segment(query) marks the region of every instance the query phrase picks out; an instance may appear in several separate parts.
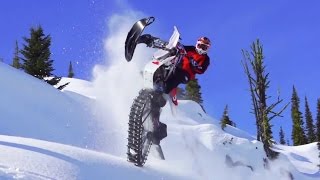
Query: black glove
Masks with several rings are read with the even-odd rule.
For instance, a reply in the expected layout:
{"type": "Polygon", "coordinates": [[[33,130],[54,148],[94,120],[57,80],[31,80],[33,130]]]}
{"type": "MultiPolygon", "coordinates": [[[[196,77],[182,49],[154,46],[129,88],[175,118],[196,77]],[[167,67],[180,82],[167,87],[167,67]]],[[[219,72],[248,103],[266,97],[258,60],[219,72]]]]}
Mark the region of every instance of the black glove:
{"type": "Polygon", "coordinates": [[[202,70],[202,68],[194,59],[190,58],[188,58],[191,66],[193,70],[202,70]]]}
{"type": "Polygon", "coordinates": [[[189,58],[190,65],[193,67],[198,67],[198,63],[194,60],[195,59],[189,58]]]}
{"type": "Polygon", "coordinates": [[[138,40],[137,43],[137,44],[141,43],[145,43],[147,46],[148,47],[152,47],[153,43],[153,42],[155,38],[153,37],[149,34],[143,34],[145,35],[141,35],[138,40]]]}

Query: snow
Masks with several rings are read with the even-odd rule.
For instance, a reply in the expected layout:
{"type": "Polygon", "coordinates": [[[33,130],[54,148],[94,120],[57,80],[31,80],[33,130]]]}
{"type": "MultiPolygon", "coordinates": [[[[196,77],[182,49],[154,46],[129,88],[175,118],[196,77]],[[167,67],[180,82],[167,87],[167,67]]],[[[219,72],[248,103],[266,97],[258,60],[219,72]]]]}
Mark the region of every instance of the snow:
{"type": "Polygon", "coordinates": [[[168,137],[163,140],[161,144],[166,160],[161,160],[156,157],[153,147],[144,167],[140,168],[126,161],[127,126],[129,110],[133,99],[142,87],[142,78],[140,72],[145,63],[144,59],[152,56],[142,52],[138,46],[133,61],[128,63],[124,60],[122,48],[112,48],[113,41],[122,41],[128,25],[115,22],[125,22],[132,25],[133,19],[120,16],[115,16],[109,28],[118,29],[111,38],[105,39],[106,51],[110,53],[107,59],[113,59],[106,65],[97,65],[94,70],[94,80],[88,81],[72,78],[63,78],[59,85],[70,82],[64,90],[60,91],[49,85],[6,64],[0,63],[0,84],[2,85],[0,93],[0,179],[92,179],[190,179],[249,180],[290,179],[289,171],[295,179],[302,180],[320,179],[318,151],[315,143],[295,147],[276,145],[274,149],[280,153],[279,159],[265,164],[263,160],[266,156],[261,142],[255,140],[254,136],[242,130],[228,126],[223,131],[218,121],[205,113],[197,103],[190,101],[179,101],[179,106],[173,106],[169,102],[162,110],[161,121],[168,125],[168,137]]]}
{"type": "Polygon", "coordinates": [[[81,146],[85,146],[89,135],[87,130],[90,123],[90,118],[89,113],[86,112],[86,104],[75,103],[77,102],[65,94],[45,83],[20,71],[1,63],[0,66],[1,69],[0,74],[1,77],[0,82],[2,85],[0,97],[1,101],[0,106],[1,112],[1,125],[0,130],[2,134],[27,137],[52,141],[81,146]],[[76,121],[81,121],[85,123],[79,123],[76,121]]]}
{"type": "Polygon", "coordinates": [[[314,158],[319,155],[319,150],[318,152],[317,147],[316,143],[312,143],[310,144],[298,146],[292,146],[294,147],[280,145],[276,146],[277,151],[283,153],[291,162],[295,164],[296,168],[301,172],[303,172],[309,174],[315,174],[320,171],[318,170],[320,169],[315,166],[311,166],[314,164],[319,164],[319,158],[314,158]]]}
{"type": "MultiPolygon", "coordinates": [[[[161,174],[154,169],[145,170],[128,164],[125,159],[110,155],[72,146],[55,143],[51,142],[19,137],[5,136],[1,135],[0,138],[0,145],[1,155],[0,178],[3,179],[79,179],[107,179],[126,179],[129,177],[136,179],[143,177],[149,179],[155,179],[161,174]],[[3,156],[10,154],[12,156],[3,156]]],[[[171,175],[167,173],[169,178],[171,175]]]]}
{"type": "MultiPolygon", "coordinates": [[[[0,82],[3,86],[0,95],[1,123],[0,134],[0,179],[130,179],[236,179],[289,179],[287,172],[291,172],[295,179],[316,179],[320,178],[318,166],[319,162],[316,143],[293,147],[280,145],[275,145],[275,150],[281,153],[279,159],[270,163],[270,169],[265,169],[263,161],[265,157],[262,144],[255,140],[253,136],[239,129],[227,126],[224,132],[221,128],[218,121],[207,115],[197,103],[190,101],[179,101],[179,106],[171,106],[169,102],[162,110],[161,121],[168,125],[168,137],[161,142],[166,160],[157,159],[152,148],[146,164],[142,169],[126,161],[126,144],[127,128],[126,124],[128,112],[131,105],[131,97],[120,98],[118,102],[114,99],[107,105],[98,101],[103,92],[97,93],[102,85],[96,85],[98,81],[92,82],[71,78],[63,78],[60,84],[71,82],[63,91],[59,91],[43,82],[0,62],[0,77],[0,82]],[[122,113],[123,120],[114,119],[115,113],[110,116],[104,113],[114,112],[122,113]],[[232,159],[232,163],[226,163],[227,155],[232,159]],[[127,104],[123,113],[119,106],[127,104]],[[238,166],[230,167],[230,164],[243,164],[238,166]],[[248,167],[252,167],[253,171],[248,167]]],[[[115,95],[103,97],[109,99],[115,95]]],[[[130,95],[134,97],[134,92],[130,95]]]]}

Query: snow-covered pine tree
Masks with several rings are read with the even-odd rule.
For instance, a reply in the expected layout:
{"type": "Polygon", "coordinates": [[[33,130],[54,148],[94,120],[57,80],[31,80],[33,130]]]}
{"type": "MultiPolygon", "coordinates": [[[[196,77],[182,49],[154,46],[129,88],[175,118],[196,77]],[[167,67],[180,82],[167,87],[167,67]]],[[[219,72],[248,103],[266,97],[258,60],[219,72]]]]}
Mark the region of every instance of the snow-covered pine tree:
{"type": "Polygon", "coordinates": [[[320,97],[317,101],[317,110],[316,125],[316,136],[318,143],[319,151],[320,149],[320,97]]]}
{"type": "MultiPolygon", "coordinates": [[[[316,127],[316,132],[317,142],[318,142],[317,144],[319,152],[319,161],[320,159],[320,97],[317,101],[317,112],[316,127]]],[[[320,169],[320,161],[318,166],[319,166],[320,169]]]]}
{"type": "Polygon", "coordinates": [[[32,27],[30,30],[30,38],[24,37],[26,44],[22,45],[24,46],[22,50],[20,51],[23,56],[23,58],[21,58],[23,62],[22,68],[23,68],[25,72],[52,85],[56,85],[60,80],[61,78],[56,76],[55,75],[53,79],[48,79],[53,75],[52,73],[54,70],[53,65],[53,61],[51,58],[51,50],[50,52],[51,39],[50,35],[45,35],[41,26],[39,26],[35,28],[32,27]]]}
{"type": "Polygon", "coordinates": [[[312,114],[310,110],[308,102],[307,97],[305,97],[305,117],[306,123],[307,139],[308,143],[316,142],[316,139],[315,126],[313,122],[312,114]]]}
{"type": "Polygon", "coordinates": [[[30,30],[30,38],[24,37],[26,44],[22,45],[25,47],[21,50],[21,54],[25,57],[21,59],[25,62],[23,64],[23,68],[25,72],[31,75],[40,79],[43,79],[52,75],[52,71],[54,70],[52,66],[53,61],[50,57],[51,53],[49,48],[51,44],[51,38],[49,35],[45,36],[43,32],[43,30],[41,26],[35,28],[32,27],[30,30]]]}
{"type": "Polygon", "coordinates": [[[15,69],[20,69],[21,67],[19,56],[19,52],[18,43],[16,40],[15,47],[14,56],[13,58],[12,67],[17,68],[15,69]]]}
{"type": "Polygon", "coordinates": [[[74,73],[72,63],[70,60],[68,71],[68,76],[69,78],[73,78],[74,77],[74,73]]]}
{"type": "Polygon", "coordinates": [[[294,146],[306,144],[307,142],[307,140],[304,129],[304,123],[303,121],[302,114],[299,109],[300,104],[300,100],[298,96],[297,92],[294,86],[293,87],[293,91],[291,101],[291,115],[293,123],[292,132],[292,136],[291,136],[293,143],[294,146]]]}
{"type": "Polygon", "coordinates": [[[284,130],[283,132],[282,126],[280,126],[280,130],[279,134],[280,138],[280,144],[285,145],[286,144],[285,139],[284,130]]]}
{"type": "Polygon", "coordinates": [[[201,90],[201,86],[199,85],[198,80],[197,78],[196,78],[192,80],[187,83],[186,88],[186,99],[195,101],[196,102],[200,104],[201,106],[203,102],[202,98],[202,95],[200,91],[201,90]]]}
{"type": "Polygon", "coordinates": [[[235,126],[235,123],[231,120],[230,119],[228,111],[228,105],[226,105],[224,110],[223,115],[220,121],[221,127],[224,131],[224,127],[225,128],[227,124],[231,126],[235,126]]]}

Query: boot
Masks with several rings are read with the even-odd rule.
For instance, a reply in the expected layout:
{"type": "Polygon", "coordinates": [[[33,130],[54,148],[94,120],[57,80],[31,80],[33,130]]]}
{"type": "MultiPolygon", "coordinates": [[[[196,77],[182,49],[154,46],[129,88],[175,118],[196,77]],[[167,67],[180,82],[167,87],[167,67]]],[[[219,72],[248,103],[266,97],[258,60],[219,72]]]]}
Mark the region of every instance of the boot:
{"type": "Polygon", "coordinates": [[[177,95],[176,97],[177,92],[177,88],[175,88],[171,90],[169,94],[174,105],[177,106],[178,104],[177,95]]]}

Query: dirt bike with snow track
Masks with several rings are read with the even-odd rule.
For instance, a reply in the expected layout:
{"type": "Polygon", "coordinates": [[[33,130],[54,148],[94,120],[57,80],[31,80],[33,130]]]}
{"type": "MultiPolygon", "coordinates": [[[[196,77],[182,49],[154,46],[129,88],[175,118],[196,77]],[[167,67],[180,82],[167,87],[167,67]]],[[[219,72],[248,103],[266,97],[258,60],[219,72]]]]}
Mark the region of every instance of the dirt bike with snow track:
{"type": "MultiPolygon", "coordinates": [[[[164,159],[162,148],[157,140],[161,135],[160,139],[167,136],[166,125],[160,122],[159,120],[161,108],[166,105],[166,94],[163,92],[166,85],[166,81],[168,78],[174,71],[178,62],[182,58],[185,53],[184,47],[179,42],[180,34],[175,26],[174,30],[166,46],[158,50],[153,54],[153,58],[146,64],[143,73],[144,84],[142,89],[134,100],[130,110],[129,119],[127,154],[128,161],[133,163],[137,166],[143,166],[146,161],[152,145],[154,146],[160,158],[164,159]],[[162,129],[160,136],[157,132],[162,129]],[[173,48],[176,51],[172,51],[173,48]]],[[[144,18],[136,22],[128,33],[125,44],[125,55],[127,62],[131,61],[137,44],[145,28],[154,22],[155,18],[153,17],[147,17],[149,18],[144,18]]]]}

